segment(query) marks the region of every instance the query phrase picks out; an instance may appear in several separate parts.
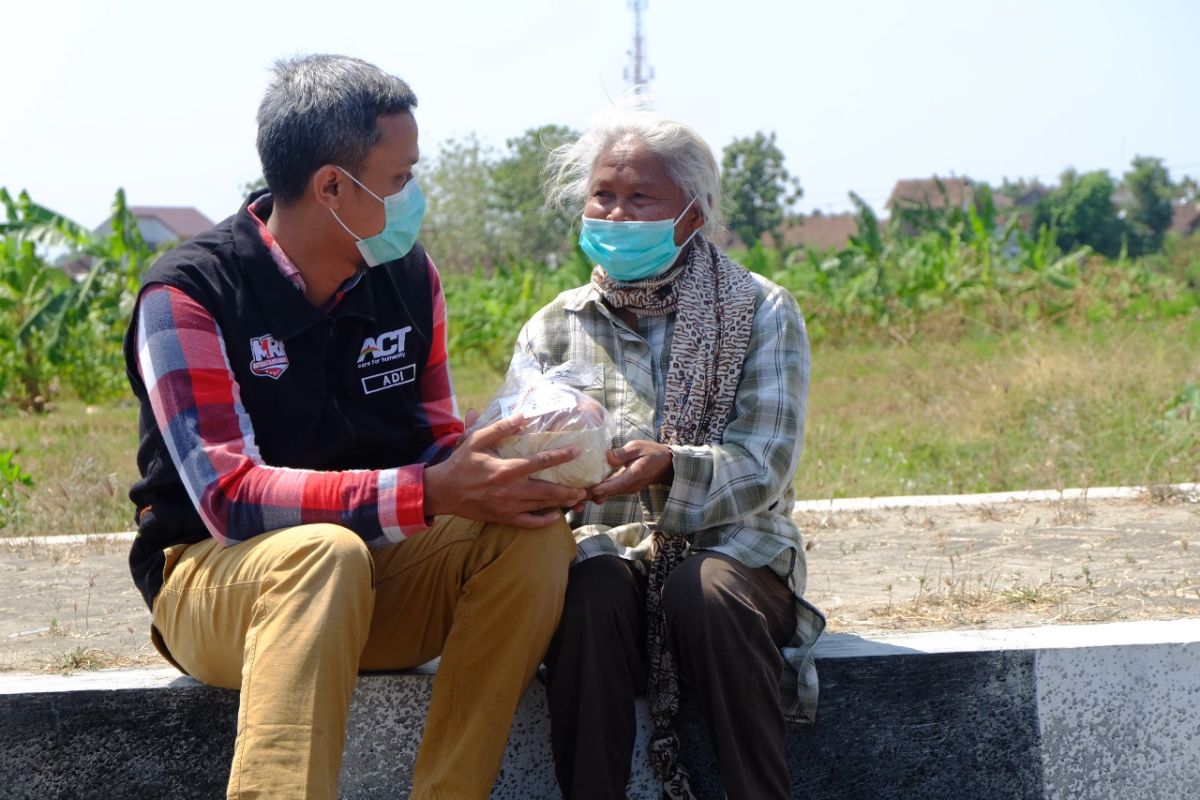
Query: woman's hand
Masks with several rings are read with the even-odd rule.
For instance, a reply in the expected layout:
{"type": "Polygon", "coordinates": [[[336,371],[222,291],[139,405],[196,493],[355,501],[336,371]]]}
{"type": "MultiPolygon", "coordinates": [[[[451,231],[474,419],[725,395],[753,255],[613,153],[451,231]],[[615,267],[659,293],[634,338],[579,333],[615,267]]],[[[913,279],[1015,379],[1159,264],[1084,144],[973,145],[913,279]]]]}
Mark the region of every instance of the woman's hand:
{"type": "Polygon", "coordinates": [[[612,475],[591,489],[591,501],[601,505],[611,496],[634,494],[652,484],[671,485],[674,476],[671,447],[660,443],[643,440],[634,440],[619,448],[612,448],[607,453],[608,464],[618,469],[612,475]]]}

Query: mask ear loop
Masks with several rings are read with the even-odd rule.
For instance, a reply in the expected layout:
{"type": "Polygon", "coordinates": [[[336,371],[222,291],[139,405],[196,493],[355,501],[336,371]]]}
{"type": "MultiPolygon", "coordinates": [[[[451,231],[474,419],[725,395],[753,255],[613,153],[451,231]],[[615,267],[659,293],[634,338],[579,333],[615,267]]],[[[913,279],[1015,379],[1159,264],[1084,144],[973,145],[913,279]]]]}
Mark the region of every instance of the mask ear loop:
{"type": "MultiPolygon", "coordinates": [[[[688,204],[675,220],[673,224],[676,225],[681,221],[688,211],[695,203],[698,198],[694,196],[688,204]]],[[[687,238],[684,242],[679,245],[680,249],[688,245],[689,242],[700,232],[701,228],[697,227],[687,238]]]]}
{"type": "Polygon", "coordinates": [[[675,219],[672,224],[677,225],[681,221],[688,211],[695,203],[698,198],[694,196],[685,207],[675,219]]]}
{"type": "MultiPolygon", "coordinates": [[[[356,184],[374,198],[385,205],[384,201],[367,187],[352,174],[347,170],[337,165],[333,165],[342,172],[356,184]]],[[[340,218],[334,209],[330,208],[329,210],[341,227],[358,242],[363,241],[363,238],[354,233],[340,218]]]]}
{"type": "Polygon", "coordinates": [[[381,198],[367,187],[363,183],[347,170],[339,166],[335,165],[337,169],[341,171],[355,183],[379,202],[386,204],[382,198],[381,198]]]}

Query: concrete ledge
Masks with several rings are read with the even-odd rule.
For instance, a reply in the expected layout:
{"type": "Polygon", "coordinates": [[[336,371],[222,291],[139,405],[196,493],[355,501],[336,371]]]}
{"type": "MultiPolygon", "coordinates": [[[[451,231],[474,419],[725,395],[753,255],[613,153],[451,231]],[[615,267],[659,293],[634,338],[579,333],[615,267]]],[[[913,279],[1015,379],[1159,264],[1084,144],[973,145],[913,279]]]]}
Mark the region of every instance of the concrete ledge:
{"type": "MultiPolygon", "coordinates": [[[[1039,800],[1200,797],[1200,620],[876,636],[830,634],[817,651],[823,684],[818,724],[790,727],[787,741],[796,797],[826,800],[893,798],[1027,798],[1039,800]]],[[[73,677],[0,674],[0,785],[11,798],[221,798],[231,755],[237,693],[206,687],[169,669],[91,673],[73,677]]],[[[354,697],[342,779],[343,798],[405,797],[431,687],[430,668],[408,674],[362,676],[354,697]]],[[[519,709],[494,798],[556,798],[544,694],[535,682],[519,709]]],[[[695,709],[686,706],[679,717],[687,760],[706,797],[722,798],[714,757],[695,709]]],[[[645,715],[641,713],[631,799],[659,797],[644,758],[645,715]]]]}
{"type": "MultiPolygon", "coordinates": [[[[949,495],[881,496],[850,498],[836,498],[796,501],[793,507],[793,515],[808,512],[861,511],[899,508],[974,507],[1015,503],[1046,503],[1094,500],[1142,500],[1152,495],[1155,491],[1166,492],[1194,501],[1200,498],[1200,483],[1181,483],[1158,486],[1133,486],[1073,488],[949,495]]],[[[59,545],[120,544],[133,541],[136,531],[63,535],[0,537],[0,546],[19,548],[59,545]]]]}
{"type": "Polygon", "coordinates": [[[1194,500],[1200,496],[1200,483],[1181,483],[1155,487],[1147,486],[1072,488],[1052,490],[1033,490],[952,495],[884,496],[796,501],[792,513],[810,512],[878,510],[892,508],[972,507],[1021,503],[1071,502],[1091,500],[1144,500],[1156,491],[1163,491],[1194,500]]]}

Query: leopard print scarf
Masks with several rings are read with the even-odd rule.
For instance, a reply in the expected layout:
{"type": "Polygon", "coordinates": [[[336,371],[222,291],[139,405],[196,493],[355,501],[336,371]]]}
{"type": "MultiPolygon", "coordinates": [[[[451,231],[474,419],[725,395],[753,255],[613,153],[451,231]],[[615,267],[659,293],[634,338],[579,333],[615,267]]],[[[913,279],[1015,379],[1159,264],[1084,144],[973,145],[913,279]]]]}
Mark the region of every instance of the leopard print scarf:
{"type": "MultiPolygon", "coordinates": [[[[755,308],[756,286],[751,274],[698,234],[685,260],[654,279],[629,283],[617,282],[597,267],[591,279],[609,305],[646,316],[676,315],[665,387],[664,410],[658,438],[664,444],[700,445],[721,442],[733,404],[750,338],[755,308]]],[[[670,571],[687,556],[689,545],[684,535],[662,530],[652,531],[654,556],[649,569],[647,599],[648,702],[653,730],[649,746],[650,760],[663,786],[664,797],[676,800],[695,798],[688,775],[678,761],[680,744],[671,724],[679,704],[679,676],[666,636],[666,621],[662,606],[662,591],[670,571]]]]}

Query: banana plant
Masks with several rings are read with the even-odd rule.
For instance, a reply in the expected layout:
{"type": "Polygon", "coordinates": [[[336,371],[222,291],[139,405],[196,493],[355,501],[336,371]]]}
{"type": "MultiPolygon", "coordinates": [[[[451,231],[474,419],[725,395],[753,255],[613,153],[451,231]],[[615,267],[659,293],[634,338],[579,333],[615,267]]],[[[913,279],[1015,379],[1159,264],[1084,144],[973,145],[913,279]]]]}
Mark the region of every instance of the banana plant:
{"type": "Polygon", "coordinates": [[[141,236],[135,218],[128,212],[123,191],[116,192],[111,233],[99,237],[70,219],[32,201],[24,191],[16,198],[0,187],[0,205],[4,206],[5,220],[0,225],[0,395],[32,411],[43,412],[64,378],[87,400],[97,399],[104,387],[120,387],[121,335],[130,313],[140,277],[156,255],[141,236]],[[49,248],[64,249],[71,258],[82,258],[91,266],[79,281],[47,262],[46,253],[49,248]]]}

